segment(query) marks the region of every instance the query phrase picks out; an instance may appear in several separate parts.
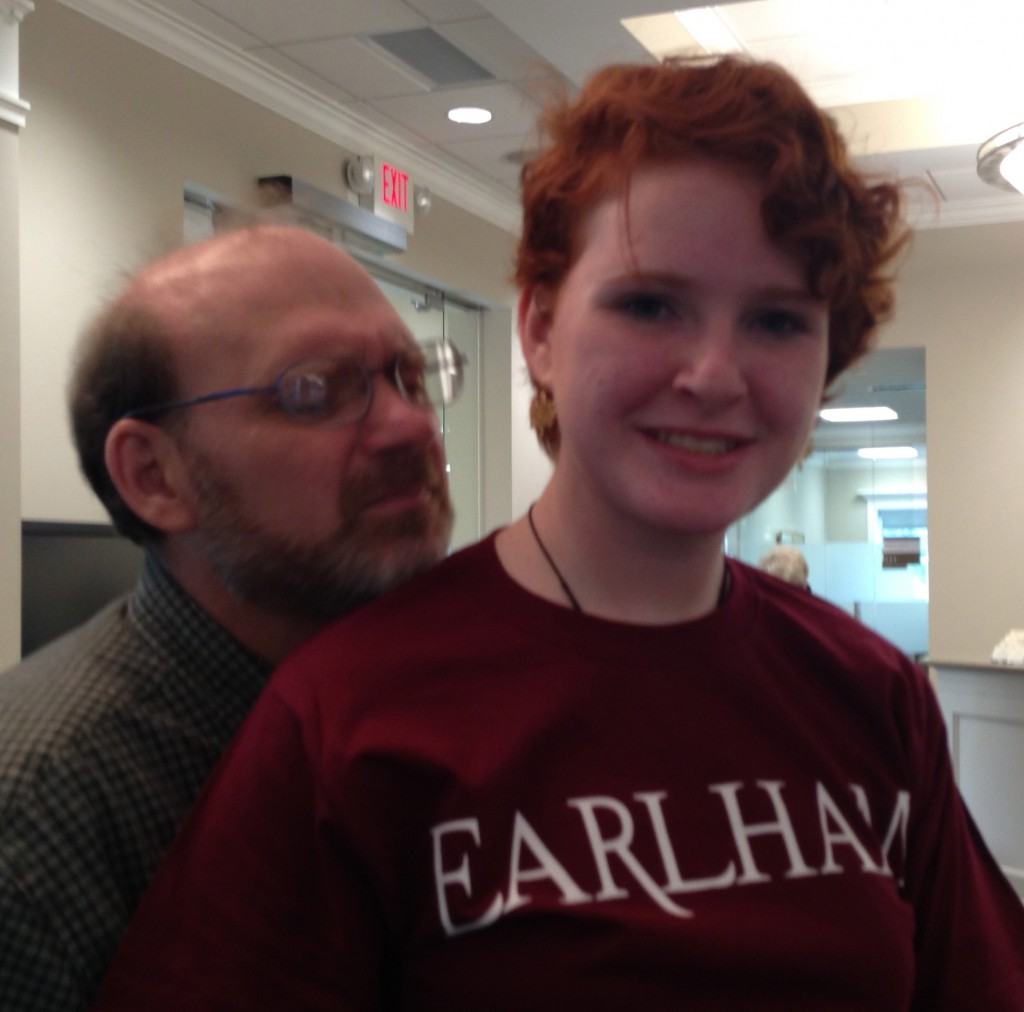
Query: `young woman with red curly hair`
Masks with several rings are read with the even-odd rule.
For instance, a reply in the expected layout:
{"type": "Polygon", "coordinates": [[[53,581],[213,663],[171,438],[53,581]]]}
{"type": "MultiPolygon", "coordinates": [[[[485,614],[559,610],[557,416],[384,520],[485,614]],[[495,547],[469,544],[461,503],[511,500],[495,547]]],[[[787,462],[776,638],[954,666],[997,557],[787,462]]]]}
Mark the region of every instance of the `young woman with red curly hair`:
{"type": "Polygon", "coordinates": [[[319,636],[280,669],[181,839],[122,950],[97,1009],[294,1009],[588,1012],[781,1009],[785,1012],[971,1010],[1018,1012],[1024,1007],[1024,910],[975,831],[954,784],[941,717],[924,673],[893,647],[817,597],[723,557],[725,528],[765,499],[802,455],[828,384],[865,350],[892,306],[891,268],[904,240],[898,188],[857,173],[833,124],[778,67],[732,58],[606,69],[548,117],[549,147],[523,171],[525,221],[517,269],[521,342],[536,392],[531,420],[555,464],[550,481],[528,515],[319,636]]]}

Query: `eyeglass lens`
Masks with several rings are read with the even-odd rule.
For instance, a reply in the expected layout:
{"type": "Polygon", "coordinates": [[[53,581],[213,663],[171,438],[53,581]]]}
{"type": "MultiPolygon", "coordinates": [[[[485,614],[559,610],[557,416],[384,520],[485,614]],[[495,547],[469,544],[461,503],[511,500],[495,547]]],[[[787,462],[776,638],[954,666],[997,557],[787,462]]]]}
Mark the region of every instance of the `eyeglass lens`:
{"type": "MultiPolygon", "coordinates": [[[[311,423],[329,420],[334,424],[341,425],[357,421],[365,415],[371,403],[374,371],[354,359],[317,359],[298,363],[281,374],[275,386],[282,407],[293,418],[311,423]]],[[[417,349],[402,353],[384,370],[407,402],[419,407],[452,403],[461,391],[463,376],[463,365],[460,353],[450,344],[434,340],[417,349]]]]}
{"type": "Polygon", "coordinates": [[[422,346],[421,350],[425,358],[424,375],[427,395],[432,403],[439,405],[448,405],[454,402],[461,392],[464,378],[463,359],[458,349],[451,342],[431,341],[422,346]]]}

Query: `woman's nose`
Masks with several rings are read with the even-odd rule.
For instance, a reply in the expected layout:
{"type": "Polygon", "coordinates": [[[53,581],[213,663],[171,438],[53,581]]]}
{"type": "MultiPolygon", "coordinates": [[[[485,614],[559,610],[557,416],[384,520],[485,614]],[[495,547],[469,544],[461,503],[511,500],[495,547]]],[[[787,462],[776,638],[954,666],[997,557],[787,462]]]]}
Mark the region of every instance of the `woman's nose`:
{"type": "Polygon", "coordinates": [[[673,389],[699,398],[713,404],[728,403],[741,397],[747,392],[748,386],[744,367],[740,355],[739,343],[731,329],[723,326],[714,326],[706,329],[703,333],[687,343],[684,359],[673,380],[673,389]]]}

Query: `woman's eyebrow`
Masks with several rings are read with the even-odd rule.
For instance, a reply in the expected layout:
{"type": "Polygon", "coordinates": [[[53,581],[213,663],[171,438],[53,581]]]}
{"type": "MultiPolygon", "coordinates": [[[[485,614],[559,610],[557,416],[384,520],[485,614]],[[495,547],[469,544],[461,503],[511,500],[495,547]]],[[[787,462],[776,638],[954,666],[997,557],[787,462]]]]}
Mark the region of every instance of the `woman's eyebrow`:
{"type": "MultiPolygon", "coordinates": [[[[701,281],[686,274],[661,270],[630,270],[610,279],[609,283],[615,285],[644,284],[684,289],[700,287],[701,281]]],[[[816,305],[822,305],[826,300],[816,296],[804,285],[769,284],[752,289],[755,298],[776,298],[816,305]]]]}

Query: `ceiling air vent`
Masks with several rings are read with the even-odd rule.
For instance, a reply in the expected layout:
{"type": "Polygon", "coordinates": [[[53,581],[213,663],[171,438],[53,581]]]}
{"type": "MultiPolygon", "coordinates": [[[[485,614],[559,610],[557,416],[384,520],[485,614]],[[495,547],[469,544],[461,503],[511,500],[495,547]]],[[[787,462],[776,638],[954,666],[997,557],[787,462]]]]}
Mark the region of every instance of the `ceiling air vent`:
{"type": "Polygon", "coordinates": [[[452,86],[495,79],[493,75],[431,28],[423,28],[370,35],[366,38],[382,50],[391,55],[437,86],[452,86]]]}

